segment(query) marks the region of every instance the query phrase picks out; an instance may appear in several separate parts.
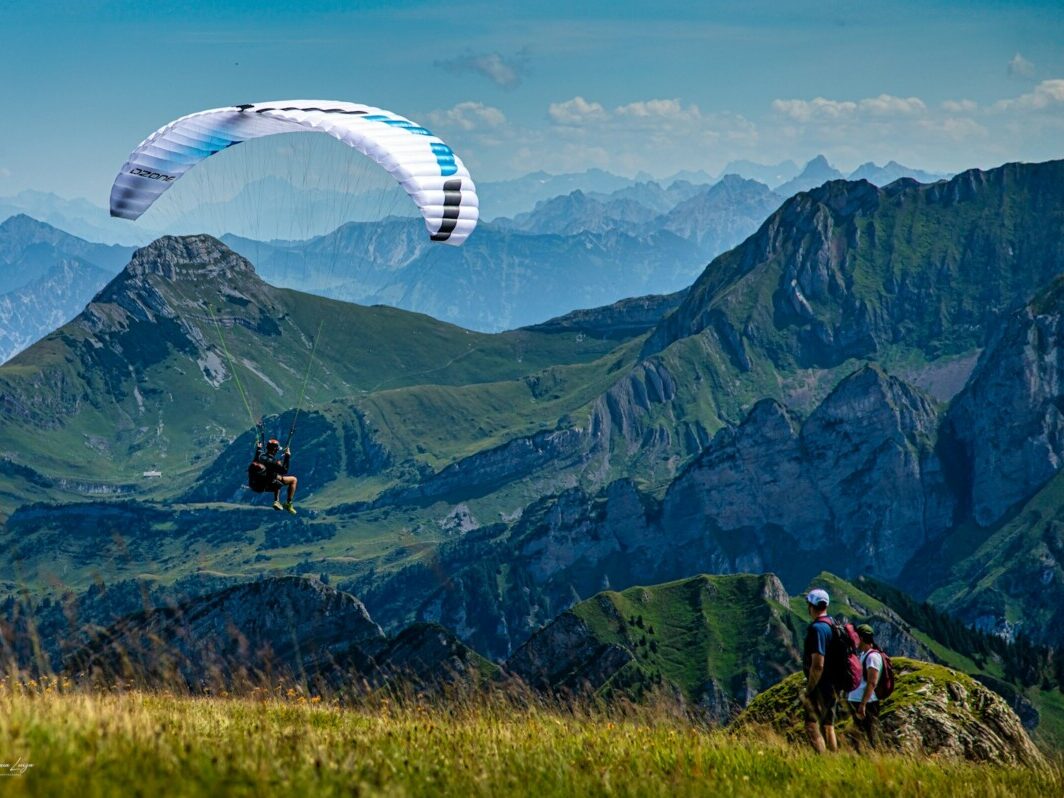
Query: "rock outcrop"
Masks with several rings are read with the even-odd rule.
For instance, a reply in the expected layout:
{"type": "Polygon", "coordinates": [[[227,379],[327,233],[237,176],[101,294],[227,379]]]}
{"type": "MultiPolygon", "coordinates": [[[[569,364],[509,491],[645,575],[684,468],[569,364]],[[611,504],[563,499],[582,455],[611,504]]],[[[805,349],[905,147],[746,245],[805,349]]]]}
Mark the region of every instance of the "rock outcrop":
{"type": "MultiPolygon", "coordinates": [[[[882,741],[888,749],[915,755],[927,755],[1007,765],[1042,766],[1046,760],[1029,738],[1019,718],[1002,698],[970,677],[945,667],[903,658],[894,659],[897,674],[895,693],[881,707],[882,741]]],[[[798,742],[804,735],[798,704],[798,693],[804,682],[802,674],[794,674],[757,697],[736,721],[737,727],[768,726],[798,742]]],[[[843,745],[860,747],[864,739],[854,732],[850,718],[846,716],[837,726],[843,745]]]]}

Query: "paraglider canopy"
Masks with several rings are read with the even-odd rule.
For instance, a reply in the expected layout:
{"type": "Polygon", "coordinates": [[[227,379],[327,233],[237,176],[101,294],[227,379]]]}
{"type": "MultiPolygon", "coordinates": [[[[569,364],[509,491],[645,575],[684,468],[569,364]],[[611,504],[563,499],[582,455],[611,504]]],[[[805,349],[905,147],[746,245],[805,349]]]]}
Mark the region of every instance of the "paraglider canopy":
{"type": "Polygon", "coordinates": [[[111,190],[110,207],[112,216],[134,220],[140,217],[171,185],[195,165],[218,152],[245,141],[283,133],[310,132],[326,133],[365,155],[390,173],[417,205],[433,240],[455,245],[463,243],[476,226],[479,213],[475,186],[466,167],[450,147],[427,129],[389,111],[370,106],[338,101],[294,100],[237,105],[194,113],[170,122],[151,135],[132,152],[116,178],[111,190]]]}

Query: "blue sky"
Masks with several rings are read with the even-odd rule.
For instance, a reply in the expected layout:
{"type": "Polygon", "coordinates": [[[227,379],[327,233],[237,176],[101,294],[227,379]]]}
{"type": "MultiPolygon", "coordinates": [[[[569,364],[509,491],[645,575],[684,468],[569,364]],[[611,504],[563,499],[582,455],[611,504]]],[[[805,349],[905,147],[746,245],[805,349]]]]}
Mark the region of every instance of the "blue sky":
{"type": "Polygon", "coordinates": [[[804,161],[821,151],[843,169],[890,159],[933,171],[1064,157],[1064,3],[1052,2],[747,2],[466,2],[195,2],[84,0],[69,3],[0,1],[0,73],[3,77],[4,124],[0,128],[0,196],[31,187],[104,203],[115,172],[131,149],[162,123],[194,110],[250,101],[304,98],[336,98],[381,105],[428,125],[450,142],[480,179],[500,179],[538,169],[556,172],[598,167],[621,173],[666,175],[683,168],[717,171],[732,159],[804,161]]]}

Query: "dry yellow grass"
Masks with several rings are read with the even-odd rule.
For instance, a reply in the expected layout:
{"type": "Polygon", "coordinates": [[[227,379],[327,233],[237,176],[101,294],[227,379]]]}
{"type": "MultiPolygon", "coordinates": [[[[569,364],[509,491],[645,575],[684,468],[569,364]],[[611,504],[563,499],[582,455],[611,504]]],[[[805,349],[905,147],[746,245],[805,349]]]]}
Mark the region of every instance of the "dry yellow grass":
{"type": "Polygon", "coordinates": [[[15,796],[185,796],[214,795],[414,796],[589,795],[656,796],[690,795],[735,796],[915,795],[928,796],[1052,796],[1064,794],[1060,767],[1035,771],[883,756],[863,759],[846,753],[823,760],[781,741],[696,728],[667,712],[642,711],[608,715],[592,710],[568,711],[498,698],[398,702],[379,697],[348,708],[282,688],[248,697],[200,697],[138,692],[88,692],[52,680],[0,689],[0,762],[33,765],[21,775],[0,776],[0,794],[15,796]]]}

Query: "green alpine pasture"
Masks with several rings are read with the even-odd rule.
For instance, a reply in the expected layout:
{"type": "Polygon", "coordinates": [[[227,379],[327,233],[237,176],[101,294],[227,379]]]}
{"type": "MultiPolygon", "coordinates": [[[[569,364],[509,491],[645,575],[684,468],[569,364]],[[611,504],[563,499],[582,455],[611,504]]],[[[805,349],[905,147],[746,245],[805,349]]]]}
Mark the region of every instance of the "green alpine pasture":
{"type": "Polygon", "coordinates": [[[635,659],[616,675],[603,692],[637,693],[663,681],[680,689],[687,699],[698,702],[708,681],[731,687],[749,682],[755,691],[761,684],[760,672],[769,671],[781,677],[789,671],[796,653],[792,640],[793,632],[803,621],[782,605],[763,596],[768,576],[738,575],[705,575],[648,587],[636,586],[620,592],[606,591],[573,607],[571,611],[585,621],[599,643],[620,645],[635,654],[635,659]]]}
{"type": "Polygon", "coordinates": [[[136,693],[95,694],[64,691],[63,684],[47,683],[0,691],[0,759],[11,775],[3,775],[3,795],[93,798],[97,796],[433,796],[722,796],[977,796],[981,798],[1060,795],[1064,787],[1060,766],[1036,769],[1008,768],[893,755],[858,756],[846,752],[820,760],[805,748],[759,732],[733,733],[697,726],[664,711],[598,713],[482,699],[443,703],[412,700],[394,704],[383,698],[359,707],[340,707],[284,689],[257,698],[197,697],[136,693]]]}

